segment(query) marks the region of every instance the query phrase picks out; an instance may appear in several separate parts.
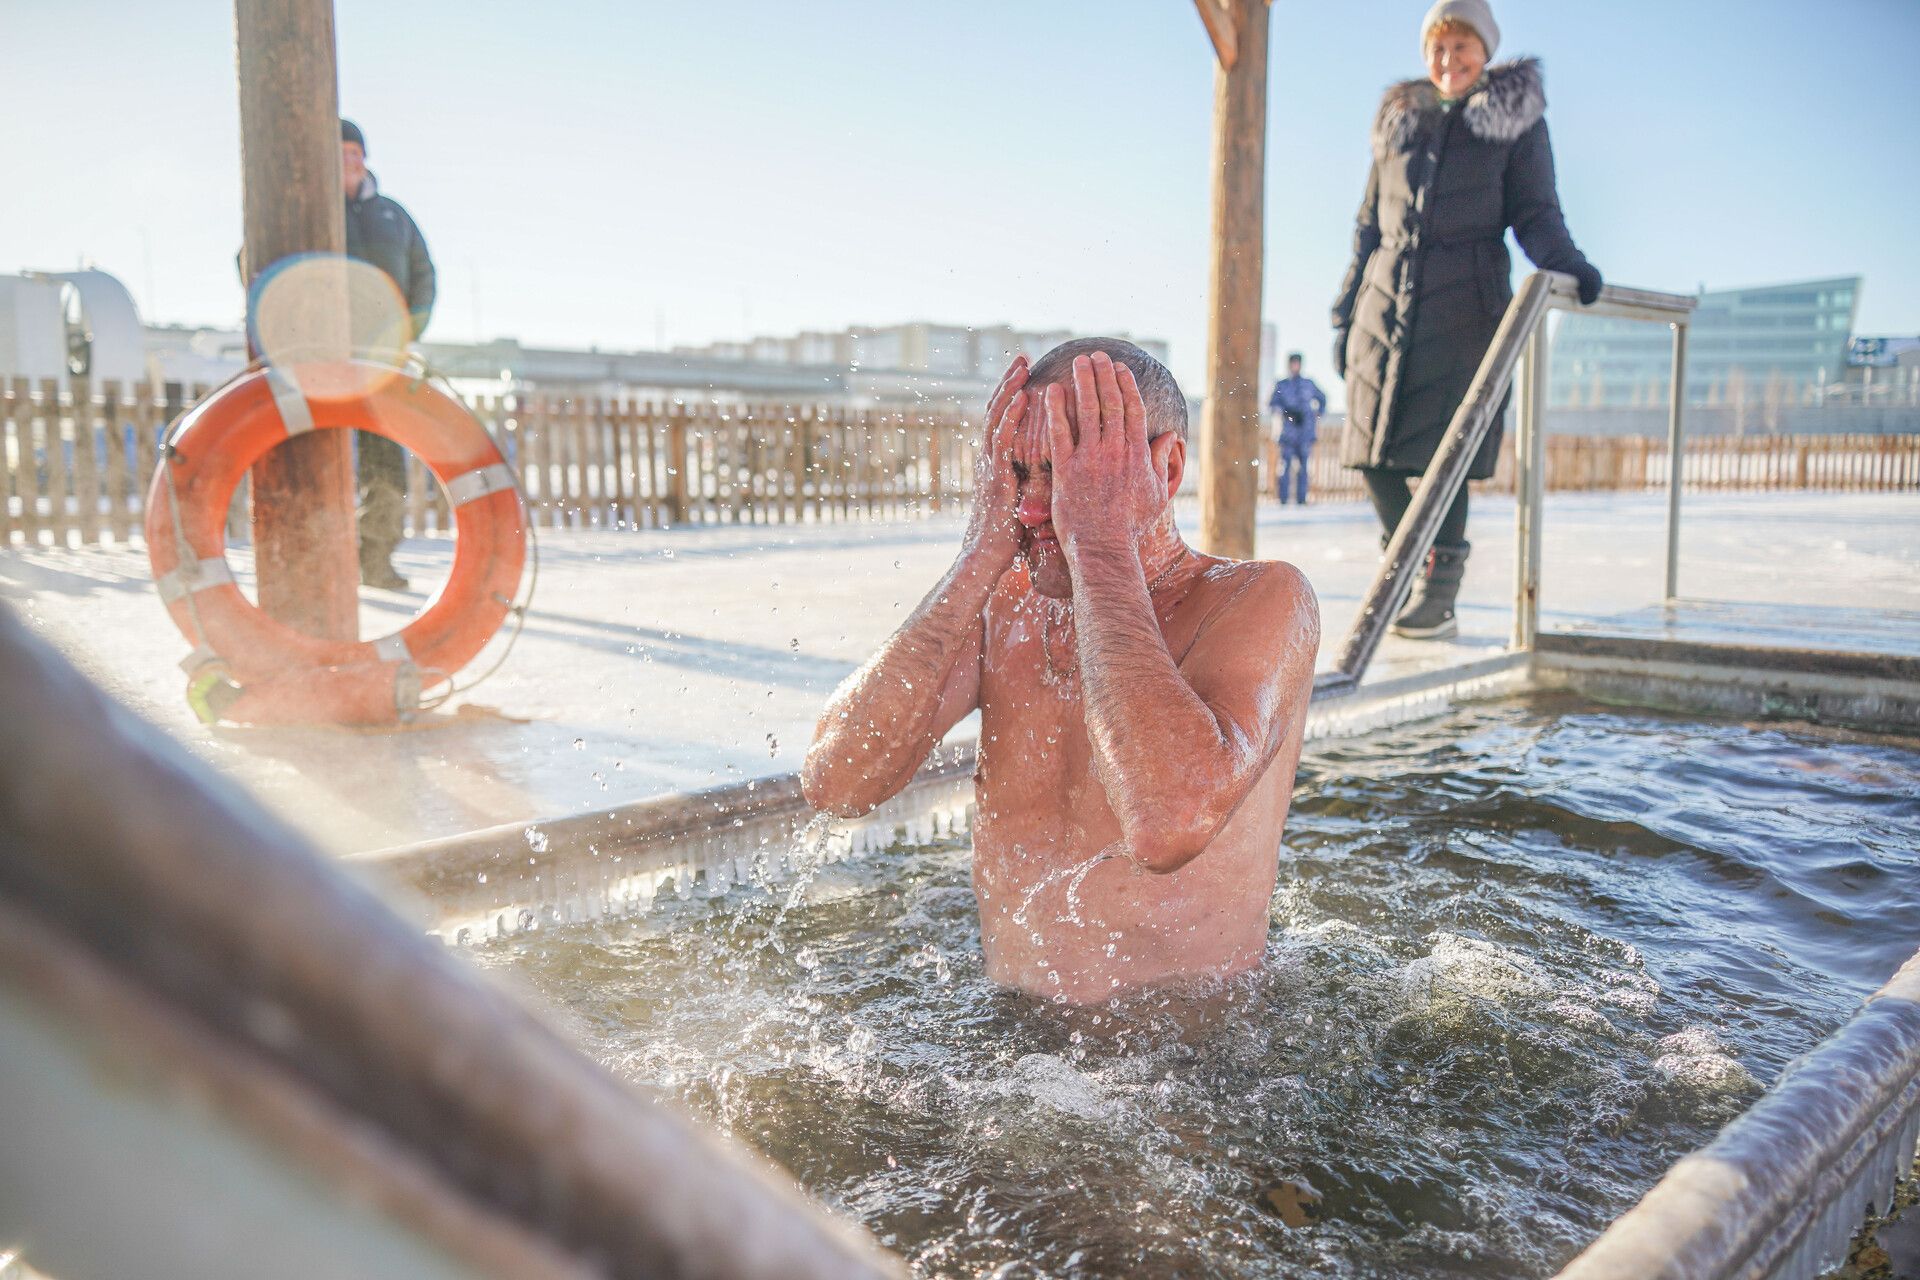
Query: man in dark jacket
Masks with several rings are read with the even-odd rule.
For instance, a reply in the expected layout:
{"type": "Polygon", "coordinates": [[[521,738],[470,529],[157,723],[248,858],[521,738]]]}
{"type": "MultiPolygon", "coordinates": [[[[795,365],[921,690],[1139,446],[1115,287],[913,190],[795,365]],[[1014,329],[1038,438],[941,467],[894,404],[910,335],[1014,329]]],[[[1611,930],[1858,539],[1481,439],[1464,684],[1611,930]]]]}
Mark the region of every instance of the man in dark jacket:
{"type": "Polygon", "coordinates": [[[1288,359],[1288,377],[1276,382],[1269,400],[1269,409],[1275,418],[1275,434],[1279,459],[1276,474],[1276,491],[1279,502],[1286,505],[1290,486],[1295,490],[1295,502],[1306,505],[1308,486],[1307,463],[1317,438],[1317,421],[1327,404],[1325,394],[1313,381],[1302,375],[1303,356],[1293,352],[1288,359]],[[1297,467],[1297,480],[1289,484],[1297,467]]]}
{"type": "MultiPolygon", "coordinates": [[[[1336,370],[1347,380],[1347,415],[1342,460],[1361,470],[1388,537],[1410,502],[1410,483],[1425,471],[1466,392],[1511,298],[1507,228],[1536,266],[1574,275],[1584,304],[1599,296],[1602,276],[1574,244],[1558,200],[1541,65],[1532,58],[1488,64],[1500,37],[1485,0],[1439,0],[1422,25],[1422,42],[1430,76],[1389,88],[1372,127],[1373,162],[1355,228],[1353,257],[1333,307],[1336,370]]],[[[1467,559],[1465,487],[1442,525],[1418,594],[1394,625],[1397,634],[1439,639],[1456,631],[1453,606],[1467,559]]],[[[1472,480],[1492,476],[1502,440],[1499,416],[1468,470],[1472,480]]]]}
{"type": "MultiPolygon", "coordinates": [[[[428,323],[436,296],[436,276],[424,239],[412,218],[398,202],[379,193],[375,179],[366,166],[366,142],[360,127],[344,118],[340,124],[347,255],[378,267],[394,281],[406,303],[411,320],[411,338],[417,339],[428,323]]],[[[410,584],[392,568],[391,556],[402,535],[406,486],[405,454],[399,443],[362,431],[357,434],[357,472],[360,489],[359,548],[362,581],[369,586],[402,591],[410,584]]]]}

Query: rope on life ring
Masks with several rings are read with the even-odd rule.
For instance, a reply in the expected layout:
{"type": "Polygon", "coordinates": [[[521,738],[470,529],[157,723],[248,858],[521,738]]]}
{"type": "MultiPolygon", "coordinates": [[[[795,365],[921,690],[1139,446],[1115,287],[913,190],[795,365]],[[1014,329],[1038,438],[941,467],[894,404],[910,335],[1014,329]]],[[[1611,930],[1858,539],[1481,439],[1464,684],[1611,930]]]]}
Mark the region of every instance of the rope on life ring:
{"type": "Polygon", "coordinates": [[[480,653],[510,614],[524,616],[524,604],[516,604],[531,526],[513,469],[480,422],[448,391],[424,378],[366,360],[256,367],[231,380],[185,415],[170,434],[148,495],[145,535],[156,586],[175,623],[195,649],[186,661],[189,700],[202,719],[252,723],[388,724],[409,718],[423,706],[423,689],[445,682],[480,653]],[[445,489],[457,532],[450,578],[415,618],[397,633],[369,641],[322,640],[271,618],[242,595],[225,557],[226,514],[243,477],[267,452],[293,435],[320,429],[355,429],[382,435],[414,453],[445,489]]]}

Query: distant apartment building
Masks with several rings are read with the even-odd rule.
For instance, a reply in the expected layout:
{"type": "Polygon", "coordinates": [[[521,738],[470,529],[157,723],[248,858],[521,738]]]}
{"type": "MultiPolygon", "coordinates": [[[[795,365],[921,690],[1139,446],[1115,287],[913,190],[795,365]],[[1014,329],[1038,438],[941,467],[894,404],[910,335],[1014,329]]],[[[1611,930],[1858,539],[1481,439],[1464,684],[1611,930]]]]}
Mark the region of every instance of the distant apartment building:
{"type": "MultiPolygon", "coordinates": [[[[969,381],[996,381],[1008,362],[1018,352],[1034,358],[1077,335],[1065,330],[1027,331],[1005,326],[965,326],[918,321],[888,326],[855,326],[839,332],[806,332],[790,337],[760,336],[745,341],[676,347],[674,354],[696,359],[737,360],[776,365],[819,366],[861,371],[909,373],[969,381]]],[[[1170,358],[1168,343],[1155,339],[1136,339],[1122,333],[1165,364],[1170,358]]]]}
{"type": "MultiPolygon", "coordinates": [[[[1843,378],[1862,279],[1852,276],[1701,293],[1688,338],[1686,398],[1692,404],[1718,404],[1744,400],[1799,404],[1817,400],[1843,378]]],[[[1549,380],[1550,403],[1558,408],[1652,406],[1666,400],[1671,364],[1672,338],[1666,325],[1568,313],[1554,335],[1549,380]]]]}
{"type": "MultiPolygon", "coordinates": [[[[686,399],[718,403],[779,399],[864,408],[890,406],[977,411],[1016,352],[1036,358],[1075,335],[1065,330],[1021,330],[1008,325],[968,326],[920,322],[763,336],[665,352],[530,347],[508,338],[479,343],[423,342],[417,348],[433,370],[448,377],[463,393],[485,395],[537,387],[640,400],[686,399]]],[[[249,357],[245,333],[237,327],[142,324],[126,288],[106,271],[0,274],[0,377],[39,380],[85,376],[104,381],[177,383],[187,387],[215,385],[244,368],[249,357]]],[[[1164,363],[1170,359],[1167,342],[1140,338],[1138,344],[1164,363]]]]}

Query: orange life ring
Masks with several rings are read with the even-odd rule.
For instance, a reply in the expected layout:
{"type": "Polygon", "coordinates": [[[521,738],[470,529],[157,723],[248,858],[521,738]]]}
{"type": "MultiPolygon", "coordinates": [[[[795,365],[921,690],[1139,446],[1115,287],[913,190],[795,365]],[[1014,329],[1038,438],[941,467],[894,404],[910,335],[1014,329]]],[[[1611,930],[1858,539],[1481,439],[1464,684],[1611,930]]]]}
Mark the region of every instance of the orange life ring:
{"type": "Polygon", "coordinates": [[[172,433],[148,494],[145,533],[156,586],[177,626],[196,648],[188,669],[219,663],[241,689],[280,689],[284,696],[222,718],[259,722],[320,716],[361,723],[404,718],[417,708],[421,677],[447,679],[478,655],[512,610],[526,558],[528,519],[510,466],[485,429],[453,396],[426,381],[363,360],[250,370],[191,410],[172,433]],[[249,469],[280,442],[309,429],[365,430],[394,440],[416,454],[446,490],[457,530],[450,578],[422,612],[400,631],[377,640],[348,642],[317,638],[271,618],[243,596],[225,559],[225,524],[232,498],[249,469]]]}

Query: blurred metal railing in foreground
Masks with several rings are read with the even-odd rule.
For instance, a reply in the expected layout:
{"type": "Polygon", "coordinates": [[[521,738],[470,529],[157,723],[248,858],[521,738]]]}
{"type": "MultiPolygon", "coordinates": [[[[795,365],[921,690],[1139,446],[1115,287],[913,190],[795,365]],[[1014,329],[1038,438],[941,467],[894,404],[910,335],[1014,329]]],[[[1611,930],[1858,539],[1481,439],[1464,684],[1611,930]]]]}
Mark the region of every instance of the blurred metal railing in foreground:
{"type": "Polygon", "coordinates": [[[903,1276],[904,1270],[861,1232],[831,1219],[753,1162],[622,1085],[485,978],[171,740],[125,711],[0,606],[0,718],[16,748],[0,752],[0,1212],[0,1244],[24,1243],[29,1264],[61,1277],[136,1275],[162,1280],[371,1275],[538,1280],[671,1276],[735,1280],[903,1276]]]}
{"type": "MultiPolygon", "coordinates": [[[[1571,276],[1538,270],[1527,277],[1509,305],[1468,390],[1414,494],[1410,508],[1389,543],[1380,568],[1345,641],[1335,670],[1316,676],[1315,698],[1339,697],[1355,692],[1391,622],[1406,602],[1416,569],[1424,562],[1447,511],[1464,484],[1471,464],[1502,408],[1508,390],[1520,369],[1516,454],[1517,462],[1518,560],[1514,649],[1530,649],[1537,627],[1540,545],[1539,515],[1545,489],[1542,426],[1546,410],[1549,354],[1548,315],[1556,308],[1671,324],[1675,334],[1669,413],[1669,458],[1681,457],[1685,372],[1685,335],[1697,298],[1608,285],[1594,305],[1581,309],[1571,276]]],[[[1680,485],[1669,483],[1668,596],[1675,594],[1680,485]]]]}

